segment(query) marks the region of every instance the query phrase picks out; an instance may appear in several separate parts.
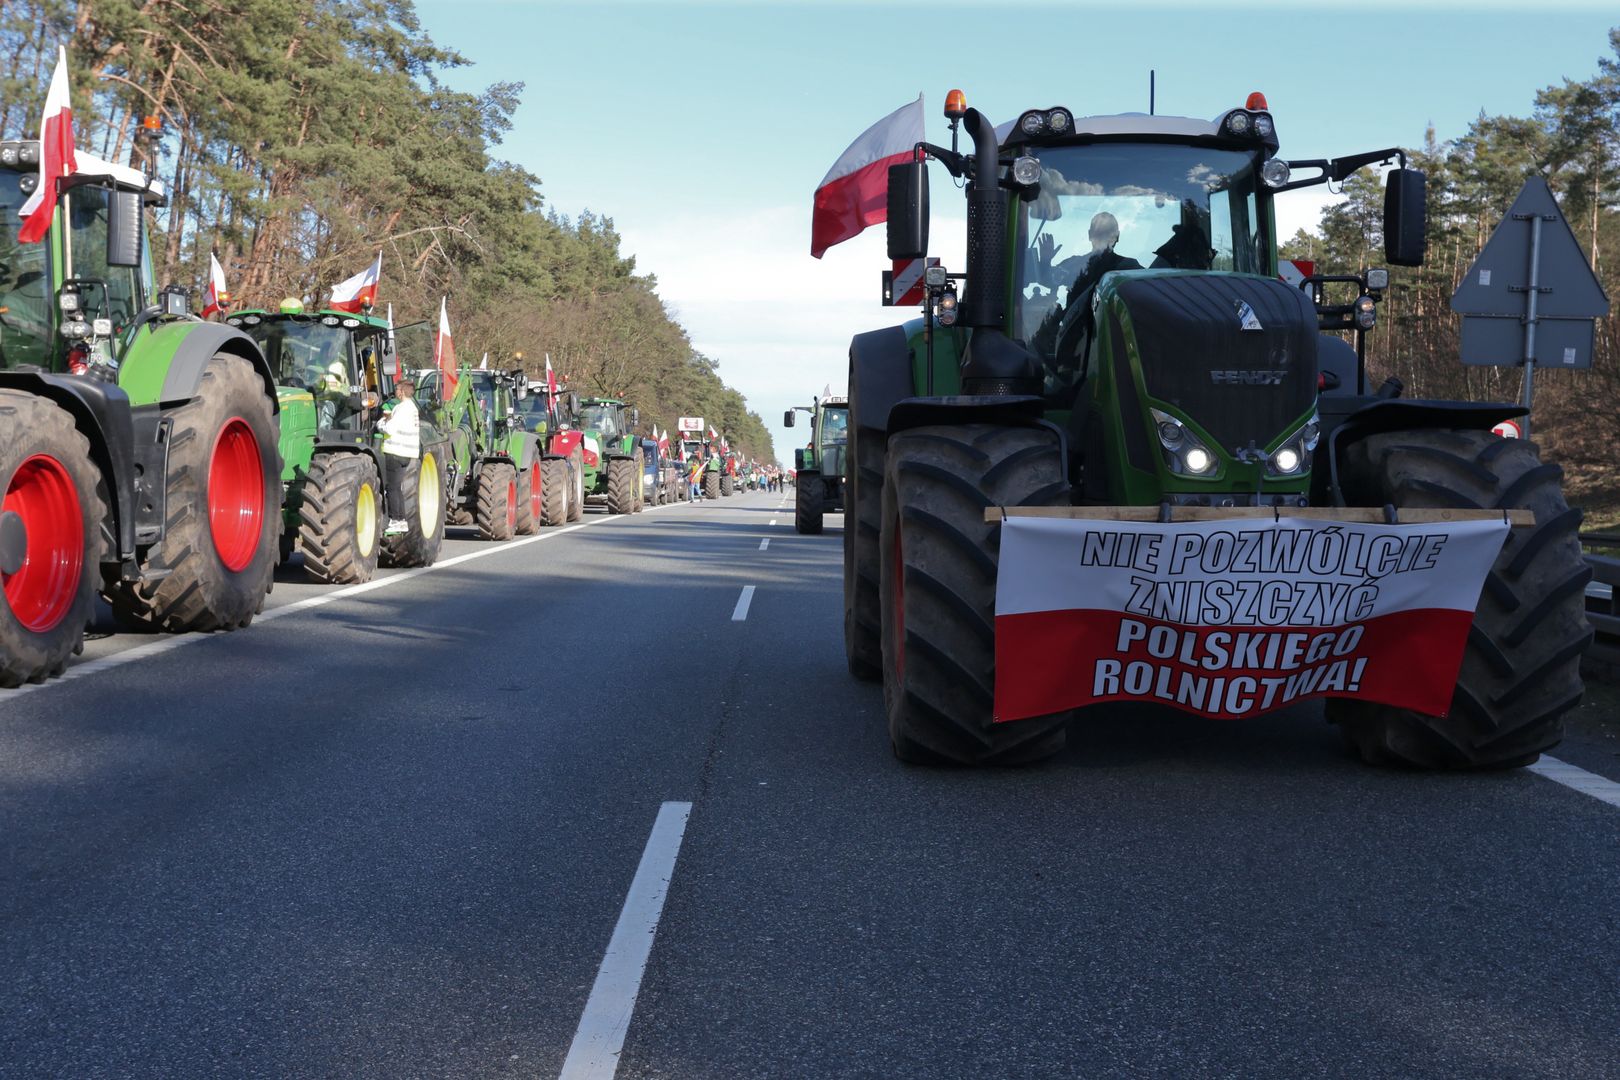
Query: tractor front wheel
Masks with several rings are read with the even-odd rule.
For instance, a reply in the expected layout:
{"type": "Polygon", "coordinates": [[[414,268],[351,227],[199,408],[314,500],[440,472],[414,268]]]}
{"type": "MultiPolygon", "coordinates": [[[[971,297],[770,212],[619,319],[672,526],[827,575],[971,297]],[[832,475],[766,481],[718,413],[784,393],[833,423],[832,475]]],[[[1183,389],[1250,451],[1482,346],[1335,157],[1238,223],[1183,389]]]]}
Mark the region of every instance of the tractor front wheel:
{"type": "Polygon", "coordinates": [[[627,458],[614,458],[607,461],[607,509],[610,514],[620,515],[634,512],[640,500],[637,481],[639,475],[634,460],[627,458]]]}
{"type": "Polygon", "coordinates": [[[807,473],[800,473],[800,484],[795,493],[795,528],[799,534],[818,535],[822,533],[824,524],[823,487],[819,473],[807,473]]]}
{"type": "Polygon", "coordinates": [[[221,352],[207,362],[196,398],[166,413],[172,424],[166,482],[167,519],[162,540],[149,551],[143,565],[148,574],[140,583],[113,582],[107,587],[109,601],[122,618],[150,623],[170,632],[229,630],[249,625],[271,587],[280,529],[281,484],[276,421],[263,381],[246,360],[221,352]]]}
{"type": "Polygon", "coordinates": [[[409,471],[401,487],[406,509],[407,532],[393,536],[384,536],[381,562],[386,566],[403,567],[430,566],[435,562],[442,546],[446,512],[444,502],[445,478],[443,456],[449,452],[448,445],[442,443],[432,447],[425,447],[416,468],[409,471]]]}
{"type": "Polygon", "coordinates": [[[298,541],[304,556],[304,568],[309,577],[321,584],[354,584],[371,580],[378,565],[381,545],[380,482],[376,465],[371,457],[360,453],[316,453],[311,460],[302,492],[298,541]]]}
{"type": "Polygon", "coordinates": [[[571,455],[570,466],[572,489],[572,497],[568,505],[567,518],[568,522],[578,522],[582,520],[585,503],[584,472],[583,454],[577,446],[571,455]]]}
{"type": "Polygon", "coordinates": [[[702,494],[705,499],[716,499],[720,496],[721,490],[720,474],[716,471],[706,471],[703,474],[702,494]]]}
{"type": "Polygon", "coordinates": [[[1330,699],[1326,713],[1367,763],[1434,769],[1500,769],[1530,764],[1562,740],[1564,715],[1578,704],[1583,692],[1579,661],[1592,636],[1585,617],[1584,589],[1592,573],[1582,556],[1578,535],[1582,513],[1568,506],[1561,490],[1561,467],[1541,462],[1535,444],[1480,431],[1412,430],[1374,435],[1348,448],[1341,470],[1345,493],[1354,504],[1436,508],[1529,509],[1535,512],[1535,527],[1512,530],[1488,576],[1478,602],[1449,714],[1438,718],[1373,703],[1330,699]]]}
{"type": "Polygon", "coordinates": [[[994,609],[1001,525],[983,521],[988,506],[1050,506],[1067,501],[1059,440],[1047,429],[975,425],[922,427],[889,439],[879,548],[883,681],[890,736],[895,755],[906,762],[969,765],[1018,764],[1048,757],[1063,748],[1068,712],[996,724],[993,720],[995,665],[994,609]]]}
{"type": "Polygon", "coordinates": [[[547,527],[561,526],[568,519],[569,497],[572,486],[567,463],[564,459],[551,459],[541,462],[542,492],[541,524],[547,527]]]}
{"type": "Polygon", "coordinates": [[[727,497],[732,496],[735,492],[735,483],[734,479],[730,474],[722,473],[720,479],[720,494],[727,497]]]}
{"type": "Polygon", "coordinates": [[[538,534],[543,516],[543,501],[545,488],[541,470],[541,463],[538,458],[528,468],[519,472],[517,480],[517,502],[515,520],[515,532],[519,535],[533,535],[538,534]]]}
{"type": "Polygon", "coordinates": [[[504,541],[514,536],[517,514],[518,492],[517,472],[512,464],[505,462],[488,462],[481,466],[477,480],[477,501],[474,522],[480,539],[490,541],[504,541]]]}
{"type": "Polygon", "coordinates": [[[77,430],[70,415],[48,399],[15,391],[0,390],[0,476],[4,483],[0,512],[0,575],[4,599],[0,606],[0,687],[11,688],[61,674],[68,658],[81,647],[91,608],[100,553],[101,524],[107,512],[97,492],[98,475],[91,462],[89,441],[77,430]]]}

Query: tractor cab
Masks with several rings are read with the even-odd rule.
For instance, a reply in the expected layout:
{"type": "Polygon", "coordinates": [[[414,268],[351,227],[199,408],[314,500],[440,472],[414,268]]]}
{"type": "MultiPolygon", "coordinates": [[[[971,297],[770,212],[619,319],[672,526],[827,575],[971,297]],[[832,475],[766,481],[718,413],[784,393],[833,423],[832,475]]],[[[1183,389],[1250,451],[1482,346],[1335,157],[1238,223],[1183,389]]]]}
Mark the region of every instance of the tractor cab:
{"type": "Polygon", "coordinates": [[[636,421],[635,412],[622,400],[603,398],[586,398],[581,400],[577,427],[589,433],[605,447],[621,443],[633,432],[636,421]]]}
{"type": "Polygon", "coordinates": [[[380,418],[379,404],[392,393],[394,382],[394,351],[387,322],[370,315],[334,310],[305,311],[301,300],[284,300],[277,311],[243,310],[232,313],[226,323],[241,329],[258,343],[275,372],[279,395],[289,414],[283,424],[295,423],[300,404],[314,407],[314,428],[324,439],[369,435],[380,418]]]}

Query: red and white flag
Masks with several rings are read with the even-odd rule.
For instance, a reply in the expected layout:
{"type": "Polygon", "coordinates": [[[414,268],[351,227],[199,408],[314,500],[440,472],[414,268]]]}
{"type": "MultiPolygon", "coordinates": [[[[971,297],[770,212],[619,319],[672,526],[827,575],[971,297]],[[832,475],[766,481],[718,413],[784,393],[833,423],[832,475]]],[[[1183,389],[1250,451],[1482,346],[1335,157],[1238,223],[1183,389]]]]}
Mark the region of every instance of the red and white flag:
{"type": "Polygon", "coordinates": [[[557,377],[553,368],[548,354],[546,354],[545,361],[545,373],[548,395],[553,402],[556,400],[559,388],[557,377]]]}
{"type": "Polygon", "coordinates": [[[199,317],[206,319],[213,315],[222,314],[229,299],[224,271],[213,252],[210,253],[210,279],[205,291],[205,302],[199,317]]]}
{"type": "Polygon", "coordinates": [[[330,309],[356,313],[367,307],[374,307],[379,285],[383,253],[379,251],[375,260],[368,268],[333,287],[330,305],[330,309]]]}
{"type": "Polygon", "coordinates": [[[667,430],[659,433],[655,424],[654,432],[659,454],[665,457],[669,456],[670,449],[669,434],[667,430]]]}
{"type": "Polygon", "coordinates": [[[441,308],[438,333],[435,341],[434,356],[434,365],[440,373],[442,386],[440,399],[447,402],[455,394],[458,382],[455,353],[445,298],[441,298],[441,308]]]}
{"type": "Polygon", "coordinates": [[[1504,520],[1402,525],[1368,525],[1291,518],[1158,524],[1012,516],[1003,522],[996,596],[994,717],[1005,722],[1108,701],[1156,702],[1208,717],[1228,719],[1257,715],[1308,698],[1330,696],[1373,701],[1437,716],[1449,710],[1480,590],[1509,530],[1504,520]]]}
{"type": "Polygon", "coordinates": [[[852,238],[869,226],[886,220],[888,168],[912,159],[915,145],[926,136],[922,95],[918,99],[883,118],[867,130],[847,148],[826,175],[814,196],[810,254],[819,259],[830,247],[852,238]]]}
{"type": "Polygon", "coordinates": [[[40,153],[37,186],[20,208],[19,214],[22,224],[18,237],[21,243],[37,243],[46,236],[54,216],[59,179],[75,172],[76,162],[70,95],[65,47],[59,47],[59,55],[48,89],[39,131],[40,153]]]}
{"type": "Polygon", "coordinates": [[[720,434],[711,425],[708,429],[708,433],[711,440],[718,439],[720,434]]]}

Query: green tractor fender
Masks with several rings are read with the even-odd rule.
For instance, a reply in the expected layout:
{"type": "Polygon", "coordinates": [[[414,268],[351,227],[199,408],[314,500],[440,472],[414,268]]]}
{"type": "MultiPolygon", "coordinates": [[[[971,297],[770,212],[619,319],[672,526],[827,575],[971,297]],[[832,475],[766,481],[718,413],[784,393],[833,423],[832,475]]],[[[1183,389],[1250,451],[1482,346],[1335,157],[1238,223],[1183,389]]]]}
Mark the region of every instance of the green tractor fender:
{"type": "Polygon", "coordinates": [[[167,323],[138,338],[120,363],[119,384],[136,404],[186,401],[196,395],[204,369],[215,354],[223,352],[237,356],[249,362],[262,379],[274,413],[279,411],[274,373],[256,342],[237,328],[227,325],[186,320],[167,323]]]}
{"type": "Polygon", "coordinates": [[[528,469],[544,455],[539,437],[533,433],[518,431],[507,436],[505,452],[520,472],[528,469]]]}

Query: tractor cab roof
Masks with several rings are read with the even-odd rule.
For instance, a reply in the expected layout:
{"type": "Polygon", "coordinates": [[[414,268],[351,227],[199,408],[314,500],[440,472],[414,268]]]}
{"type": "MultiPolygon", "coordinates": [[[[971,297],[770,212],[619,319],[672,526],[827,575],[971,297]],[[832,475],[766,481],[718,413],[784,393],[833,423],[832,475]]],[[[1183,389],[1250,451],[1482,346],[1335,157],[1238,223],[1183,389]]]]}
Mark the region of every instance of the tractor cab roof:
{"type": "Polygon", "coordinates": [[[225,321],[232,326],[254,326],[266,321],[286,320],[304,322],[319,322],[329,326],[336,326],[354,330],[361,329],[383,331],[388,329],[387,319],[374,316],[330,309],[309,310],[293,312],[271,311],[260,309],[243,309],[232,312],[225,321]]]}
{"type": "Polygon", "coordinates": [[[1252,94],[1250,104],[1258,107],[1229,109],[1212,119],[1133,113],[1093,116],[1075,116],[1063,107],[1028,110],[1015,119],[996,126],[996,136],[1003,149],[1045,145],[1059,145],[1103,141],[1147,141],[1214,145],[1231,149],[1263,150],[1268,157],[1279,149],[1274,123],[1262,96],[1252,94]]]}
{"type": "Polygon", "coordinates": [[[623,405],[627,404],[626,400],[606,397],[582,397],[579,402],[583,405],[623,405]]]}

